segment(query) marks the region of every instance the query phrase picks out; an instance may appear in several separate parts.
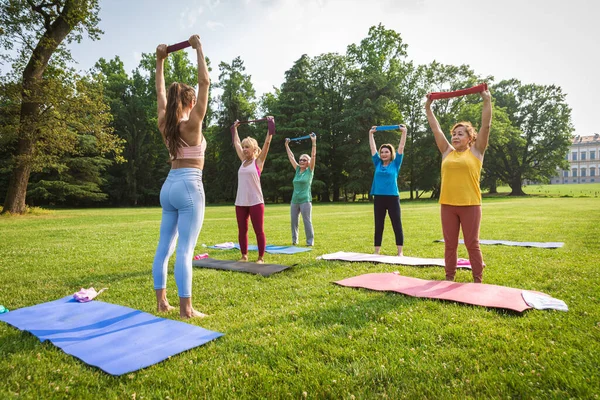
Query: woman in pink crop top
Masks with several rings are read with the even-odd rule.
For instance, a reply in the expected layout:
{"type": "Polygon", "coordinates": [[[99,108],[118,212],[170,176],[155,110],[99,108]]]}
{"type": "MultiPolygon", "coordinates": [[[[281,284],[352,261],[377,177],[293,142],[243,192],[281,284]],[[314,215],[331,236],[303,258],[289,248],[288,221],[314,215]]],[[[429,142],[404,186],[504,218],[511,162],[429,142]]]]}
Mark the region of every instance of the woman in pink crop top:
{"type": "MultiPolygon", "coordinates": [[[[266,239],[264,231],[264,200],[260,180],[260,176],[270,147],[271,135],[267,132],[262,151],[255,139],[248,137],[241,141],[237,129],[240,123],[236,120],[232,127],[232,139],[237,154],[242,163],[238,171],[238,186],[235,204],[238,227],[238,238],[240,246],[241,257],[240,261],[248,261],[248,219],[250,218],[256,235],[259,255],[256,263],[264,263],[264,256],[266,245],[266,239]]],[[[267,119],[274,119],[270,115],[267,119]]]]}
{"type": "Polygon", "coordinates": [[[202,132],[202,122],[206,112],[210,82],[209,75],[199,36],[195,34],[188,39],[196,53],[198,66],[198,91],[197,95],[192,87],[175,81],[165,90],[164,61],[168,55],[166,45],[162,44],[156,48],[156,84],[158,116],[158,126],[171,158],[171,169],[161,189],[160,196],[162,215],[159,240],[152,269],[158,312],[166,312],[174,308],[168,303],[166,291],[167,268],[169,259],[176,247],[175,278],[179,294],[180,314],[182,318],[201,317],[205,315],[192,308],[192,261],[194,249],[203,223],[205,203],[205,198],[202,180],[206,142],[202,132]]]}
{"type": "Polygon", "coordinates": [[[442,155],[442,176],[440,200],[441,208],[441,218],[445,247],[445,268],[446,280],[454,281],[457,265],[457,251],[460,227],[462,227],[464,242],[467,248],[472,269],[474,283],[482,283],[484,265],[479,244],[479,235],[482,212],[481,207],[481,195],[479,185],[480,175],[484,154],[487,147],[491,127],[492,113],[491,94],[486,90],[480,93],[483,100],[481,127],[478,134],[469,122],[460,122],[454,125],[451,130],[451,143],[449,143],[431,109],[432,100],[428,95],[425,107],[429,124],[433,132],[437,146],[442,155]]]}

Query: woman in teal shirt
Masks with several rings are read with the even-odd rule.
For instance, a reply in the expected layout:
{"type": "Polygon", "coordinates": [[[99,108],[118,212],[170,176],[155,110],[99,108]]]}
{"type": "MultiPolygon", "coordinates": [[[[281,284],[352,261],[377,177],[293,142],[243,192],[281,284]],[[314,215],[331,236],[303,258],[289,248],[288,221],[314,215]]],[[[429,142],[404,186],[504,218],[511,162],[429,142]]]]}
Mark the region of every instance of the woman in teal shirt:
{"type": "Polygon", "coordinates": [[[298,244],[299,218],[300,213],[302,216],[305,230],[307,246],[314,246],[314,232],[312,224],[312,201],[311,186],[313,178],[316,159],[316,136],[313,132],[310,136],[312,143],[311,157],[307,154],[302,154],[299,159],[299,163],[297,163],[293,154],[289,146],[290,139],[286,139],[285,144],[286,151],[290,162],[296,172],[293,181],[294,188],[291,203],[291,219],[292,241],[294,245],[298,244]]]}
{"type": "Polygon", "coordinates": [[[378,153],[374,138],[376,128],[374,125],[369,132],[369,142],[373,161],[375,168],[374,176],[370,193],[374,198],[374,215],[375,223],[374,246],[374,253],[379,254],[383,236],[385,217],[388,212],[389,214],[395,235],[398,256],[403,256],[403,243],[404,239],[401,221],[401,215],[397,182],[403,158],[403,154],[407,133],[407,128],[403,125],[399,125],[402,134],[398,147],[397,153],[394,152],[394,147],[390,144],[383,144],[380,148],[378,153]]]}

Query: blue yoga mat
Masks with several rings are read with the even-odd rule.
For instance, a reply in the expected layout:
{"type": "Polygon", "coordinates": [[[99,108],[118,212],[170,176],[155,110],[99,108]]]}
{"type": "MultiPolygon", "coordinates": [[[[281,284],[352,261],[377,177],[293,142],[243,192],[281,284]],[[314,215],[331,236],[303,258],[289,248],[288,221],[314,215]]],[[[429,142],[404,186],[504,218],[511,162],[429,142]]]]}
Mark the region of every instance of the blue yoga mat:
{"type": "MultiPolygon", "coordinates": [[[[313,249],[309,248],[300,247],[292,246],[287,246],[267,245],[265,249],[266,252],[272,254],[293,254],[310,251],[313,249]]],[[[258,246],[256,245],[248,245],[248,251],[258,251],[258,246]]],[[[215,249],[224,250],[228,250],[225,248],[218,247],[212,246],[208,246],[208,248],[215,249]]],[[[240,248],[239,243],[235,243],[233,247],[234,248],[239,250],[240,248]]]]}
{"type": "Polygon", "coordinates": [[[144,368],[164,360],[171,356],[204,344],[224,334],[211,331],[182,322],[158,317],[141,311],[118,305],[97,301],[78,303],[70,296],[57,300],[19,309],[0,315],[1,320],[19,329],[28,331],[42,341],[48,340],[68,354],[78,358],[89,365],[95,366],[112,375],[121,375],[144,368]]]}

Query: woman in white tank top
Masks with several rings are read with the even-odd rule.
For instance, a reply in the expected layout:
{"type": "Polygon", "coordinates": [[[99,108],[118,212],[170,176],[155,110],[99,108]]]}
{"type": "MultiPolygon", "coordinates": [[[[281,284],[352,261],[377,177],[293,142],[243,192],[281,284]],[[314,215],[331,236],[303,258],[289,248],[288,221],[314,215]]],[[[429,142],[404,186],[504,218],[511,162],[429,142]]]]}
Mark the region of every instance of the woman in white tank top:
{"type": "MultiPolygon", "coordinates": [[[[262,151],[255,139],[247,137],[241,142],[236,128],[241,124],[237,120],[232,127],[233,143],[237,154],[242,163],[238,171],[238,185],[235,205],[236,209],[236,217],[238,225],[238,239],[240,246],[241,256],[240,261],[248,261],[248,219],[250,218],[256,235],[259,253],[257,263],[264,263],[264,254],[266,246],[266,238],[264,232],[264,200],[260,180],[260,175],[263,169],[265,160],[269,150],[271,139],[271,135],[267,132],[262,151]]],[[[274,119],[270,115],[267,119],[274,119]]]]}

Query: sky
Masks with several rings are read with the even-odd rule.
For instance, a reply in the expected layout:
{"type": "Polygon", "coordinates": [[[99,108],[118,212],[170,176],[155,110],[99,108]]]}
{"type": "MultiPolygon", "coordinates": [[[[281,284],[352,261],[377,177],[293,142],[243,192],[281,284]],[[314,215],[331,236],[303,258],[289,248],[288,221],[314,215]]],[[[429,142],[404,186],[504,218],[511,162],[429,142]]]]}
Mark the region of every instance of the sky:
{"type": "Polygon", "coordinates": [[[229,63],[237,56],[241,57],[258,95],[280,87],[286,71],[304,54],[312,57],[331,52],[344,54],[348,45],[359,42],[367,36],[369,28],[380,23],[400,34],[407,47],[408,59],[418,64],[428,64],[434,61],[455,65],[467,64],[478,74],[484,76],[493,75],[496,81],[515,78],[526,84],[557,85],[561,87],[572,110],[572,120],[576,134],[585,136],[600,132],[600,125],[596,119],[600,89],[600,24],[596,21],[600,13],[600,1],[593,0],[332,0],[100,0],[100,27],[104,32],[99,41],[87,39],[69,46],[80,70],[88,70],[100,57],[111,59],[118,55],[129,73],[137,67],[142,53],[153,53],[159,43],[171,44],[186,40],[193,34],[200,34],[205,55],[210,58],[213,69],[211,81],[218,81],[218,64],[222,61],[229,63]]]}

